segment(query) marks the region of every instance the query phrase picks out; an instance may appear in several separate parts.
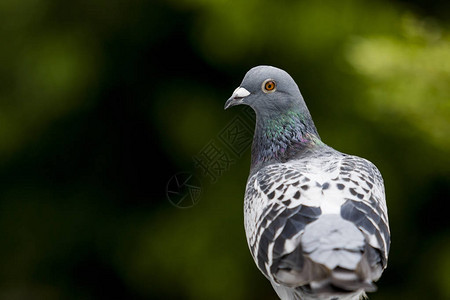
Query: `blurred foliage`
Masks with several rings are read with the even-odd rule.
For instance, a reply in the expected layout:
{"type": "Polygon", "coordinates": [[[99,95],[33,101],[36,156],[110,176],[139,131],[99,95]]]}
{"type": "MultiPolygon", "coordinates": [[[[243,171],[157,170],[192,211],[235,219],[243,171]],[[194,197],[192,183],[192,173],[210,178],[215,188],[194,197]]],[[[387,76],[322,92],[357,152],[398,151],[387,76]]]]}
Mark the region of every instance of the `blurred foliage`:
{"type": "Polygon", "coordinates": [[[449,151],[448,134],[450,130],[450,103],[449,99],[450,91],[450,39],[449,34],[430,21],[420,21],[410,15],[402,17],[402,27],[401,36],[380,36],[361,38],[353,42],[348,52],[348,59],[358,72],[369,79],[372,83],[368,93],[369,102],[360,105],[361,112],[377,120],[384,114],[391,114],[392,117],[408,127],[408,131],[417,132],[425,143],[429,142],[444,151],[449,151]]]}
{"type": "Polygon", "coordinates": [[[323,140],[338,150],[368,158],[378,166],[385,179],[392,235],[389,265],[371,299],[450,299],[450,224],[445,207],[450,195],[450,39],[447,1],[416,1],[408,2],[343,0],[339,1],[245,1],[238,4],[223,0],[109,1],[3,0],[0,4],[0,234],[0,299],[277,299],[271,287],[255,266],[248,251],[243,230],[242,203],[250,156],[248,149],[214,182],[195,168],[194,158],[210,141],[215,141],[235,116],[242,114],[240,107],[224,113],[223,104],[250,67],[261,64],[271,64],[287,70],[297,81],[323,140]],[[169,179],[179,171],[194,172],[202,182],[201,200],[194,208],[181,210],[170,205],[165,190],[169,179]]]}

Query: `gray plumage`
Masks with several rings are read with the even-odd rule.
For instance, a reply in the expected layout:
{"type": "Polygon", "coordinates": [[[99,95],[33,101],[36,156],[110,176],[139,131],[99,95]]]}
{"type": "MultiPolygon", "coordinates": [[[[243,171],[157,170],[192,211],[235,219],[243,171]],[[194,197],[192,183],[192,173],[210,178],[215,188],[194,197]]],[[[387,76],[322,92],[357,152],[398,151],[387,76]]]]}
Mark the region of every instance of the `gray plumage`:
{"type": "Polygon", "coordinates": [[[375,290],[374,281],[378,280],[386,266],[390,242],[390,236],[383,180],[377,168],[368,160],[338,152],[321,141],[305,103],[296,84],[289,74],[280,69],[268,66],[260,66],[252,69],[246,74],[241,84],[226,103],[225,108],[240,104],[250,105],[256,113],[256,123],[252,151],[251,167],[244,200],[244,218],[246,235],[251,253],[259,269],[269,280],[280,298],[284,300],[299,299],[358,299],[368,292],[375,290]]]}

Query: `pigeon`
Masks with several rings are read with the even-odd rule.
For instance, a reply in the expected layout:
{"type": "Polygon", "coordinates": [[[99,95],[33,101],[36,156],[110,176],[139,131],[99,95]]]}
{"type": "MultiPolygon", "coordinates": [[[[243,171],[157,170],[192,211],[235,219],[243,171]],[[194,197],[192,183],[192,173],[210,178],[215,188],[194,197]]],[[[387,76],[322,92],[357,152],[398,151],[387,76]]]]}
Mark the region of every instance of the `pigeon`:
{"type": "Polygon", "coordinates": [[[238,105],[248,105],[255,111],[256,122],[251,153],[251,165],[244,198],[244,222],[247,241],[252,256],[258,268],[271,283],[279,298],[283,300],[306,299],[328,300],[349,299],[361,299],[377,289],[374,282],[378,280],[386,267],[390,245],[390,233],[383,179],[378,169],[369,160],[339,152],[322,142],[304,100],[296,83],[286,71],[272,66],[257,66],[247,72],[242,82],[225,104],[225,109],[238,105]]]}

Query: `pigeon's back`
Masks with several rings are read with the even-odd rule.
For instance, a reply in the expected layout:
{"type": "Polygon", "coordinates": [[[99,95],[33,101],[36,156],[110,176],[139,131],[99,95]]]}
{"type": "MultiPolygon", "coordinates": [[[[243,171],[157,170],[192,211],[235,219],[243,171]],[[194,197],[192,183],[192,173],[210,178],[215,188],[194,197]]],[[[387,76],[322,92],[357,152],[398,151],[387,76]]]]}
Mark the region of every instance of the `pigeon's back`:
{"type": "Polygon", "coordinates": [[[377,280],[386,266],[390,240],[383,182],[380,173],[373,164],[362,158],[346,155],[327,147],[326,149],[289,162],[271,164],[260,169],[250,177],[247,185],[244,206],[246,234],[250,249],[258,267],[271,282],[281,299],[333,299],[339,296],[343,299],[358,299],[366,291],[375,291],[373,281],[377,280]]]}

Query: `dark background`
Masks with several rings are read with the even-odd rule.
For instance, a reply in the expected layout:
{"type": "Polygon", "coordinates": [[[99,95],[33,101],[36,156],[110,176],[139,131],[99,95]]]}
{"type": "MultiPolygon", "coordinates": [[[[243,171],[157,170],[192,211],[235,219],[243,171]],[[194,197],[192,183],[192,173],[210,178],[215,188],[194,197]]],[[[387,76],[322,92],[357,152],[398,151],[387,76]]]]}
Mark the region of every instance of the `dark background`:
{"type": "Polygon", "coordinates": [[[220,134],[240,115],[244,121],[252,119],[239,108],[223,111],[223,104],[251,67],[261,64],[275,65],[288,71],[298,83],[323,140],[338,150],[367,158],[376,164],[384,176],[392,236],[389,264],[371,299],[450,299],[450,228],[448,210],[450,198],[450,60],[449,1],[439,1],[230,1],[182,0],[160,1],[106,1],[2,0],[0,8],[0,299],[277,299],[269,283],[257,270],[247,248],[243,226],[242,202],[249,166],[249,150],[233,156],[220,140],[220,134]],[[202,193],[197,204],[186,210],[170,204],[166,191],[170,178],[181,171],[194,174],[202,193]],[[194,157],[199,157],[212,142],[234,161],[213,179],[195,166],[194,157]]]}

